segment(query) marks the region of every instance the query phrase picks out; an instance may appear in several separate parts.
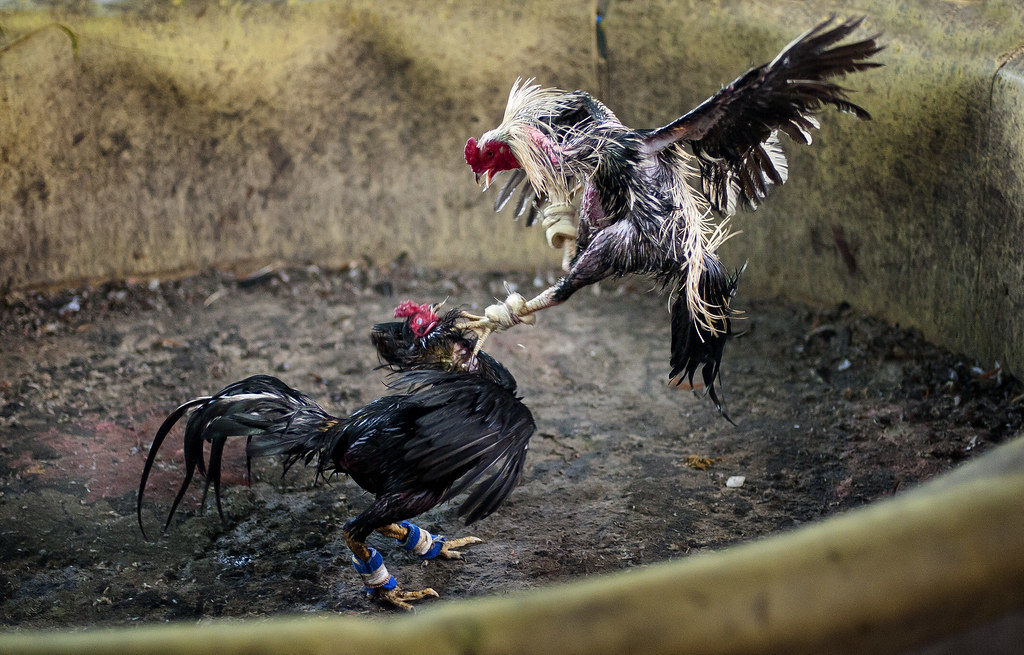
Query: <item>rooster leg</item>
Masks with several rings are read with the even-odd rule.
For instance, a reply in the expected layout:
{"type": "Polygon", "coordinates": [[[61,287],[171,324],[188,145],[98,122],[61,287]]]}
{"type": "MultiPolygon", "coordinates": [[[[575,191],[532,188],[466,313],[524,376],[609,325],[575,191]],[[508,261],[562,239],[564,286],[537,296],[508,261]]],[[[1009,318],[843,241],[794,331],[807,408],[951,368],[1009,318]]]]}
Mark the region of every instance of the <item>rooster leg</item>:
{"type": "Polygon", "coordinates": [[[400,589],[394,576],[389,573],[383,561],[383,557],[377,550],[354,538],[351,532],[344,529],[343,533],[350,549],[353,553],[352,563],[355,570],[362,577],[365,588],[367,594],[388,603],[397,608],[406,611],[410,611],[414,608],[408,603],[427,597],[438,597],[438,593],[432,588],[410,591],[400,589]]]}
{"type": "Polygon", "coordinates": [[[523,305],[518,315],[522,319],[544,309],[560,304],[561,300],[556,300],[555,287],[551,287],[527,302],[523,305]]]}
{"type": "Polygon", "coordinates": [[[472,356],[475,357],[479,352],[488,336],[494,331],[508,329],[513,326],[522,323],[533,325],[535,320],[531,312],[523,312],[524,308],[527,304],[522,295],[510,292],[505,301],[488,306],[485,310],[483,317],[463,313],[463,317],[470,321],[459,326],[463,329],[477,332],[477,341],[472,356]]]}
{"type": "Polygon", "coordinates": [[[578,290],[606,278],[615,273],[628,272],[615,264],[620,261],[628,261],[628,257],[622,253],[628,252],[631,240],[635,238],[635,232],[631,226],[627,225],[613,233],[600,232],[572,262],[565,275],[553,285],[528,301],[524,301],[519,294],[510,294],[504,303],[487,307],[483,321],[491,319],[492,310],[504,310],[512,316],[507,321],[512,324],[525,323],[533,325],[536,320],[534,314],[540,311],[563,303],[578,290]]]}
{"type": "Polygon", "coordinates": [[[619,227],[606,229],[598,233],[572,261],[565,275],[553,285],[517,308],[516,317],[521,322],[534,322],[534,313],[563,303],[579,289],[604,279],[613,274],[622,274],[630,271],[622,264],[630,260],[629,255],[631,244],[636,238],[635,229],[625,221],[619,227]]]}
{"type": "Polygon", "coordinates": [[[408,536],[408,530],[395,523],[393,523],[377,529],[377,532],[388,538],[393,538],[401,542],[408,536]]]}
{"type": "Polygon", "coordinates": [[[393,524],[377,529],[381,534],[394,538],[398,541],[400,547],[426,560],[435,558],[439,556],[445,559],[462,559],[462,553],[454,549],[483,542],[479,538],[470,536],[452,539],[448,539],[439,535],[432,535],[426,530],[408,521],[403,521],[397,524],[393,524]]]}
{"type": "Polygon", "coordinates": [[[432,588],[417,590],[404,590],[399,587],[395,578],[389,573],[379,552],[365,544],[367,538],[373,531],[390,528],[393,523],[403,516],[416,515],[432,507],[438,502],[440,495],[434,492],[426,492],[409,496],[398,494],[385,494],[377,497],[365,511],[345,524],[342,532],[353,555],[353,567],[362,578],[367,594],[400,609],[408,611],[413,609],[409,602],[428,597],[438,597],[438,593],[432,588]]]}

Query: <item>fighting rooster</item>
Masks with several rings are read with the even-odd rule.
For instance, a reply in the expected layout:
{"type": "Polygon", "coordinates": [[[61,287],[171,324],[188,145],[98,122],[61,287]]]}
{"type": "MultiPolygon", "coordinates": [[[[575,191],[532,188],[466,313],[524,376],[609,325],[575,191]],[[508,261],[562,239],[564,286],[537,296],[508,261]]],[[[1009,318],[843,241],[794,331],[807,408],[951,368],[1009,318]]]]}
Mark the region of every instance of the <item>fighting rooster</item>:
{"type": "Polygon", "coordinates": [[[456,326],[461,313],[453,311],[439,317],[431,306],[405,302],[396,311],[396,316],[407,320],[376,325],[371,336],[381,359],[397,376],[390,385],[397,393],[377,399],[346,417],[333,417],[311,399],[276,378],[260,374],[232,384],[213,395],[190,400],[173,411],[157,431],[145,464],[139,488],[137,511],[141,529],[143,493],[157,453],[172,427],[190,411],[184,434],[185,475],[163,528],[167,528],[197,469],[206,479],[203,502],[212,483],[219,513],[221,460],[226,440],[233,436],[247,436],[246,457],[281,456],[286,471],[297,462],[315,462],[317,477],[326,479],[337,473],[348,474],[358,485],[376,496],[368,508],[345,524],[342,531],[368,594],[402,609],[411,609],[409,602],[438,594],[432,589],[403,591],[385,566],[381,554],[365,542],[374,531],[396,539],[400,547],[424,559],[462,557],[457,548],[480,542],[476,537],[445,539],[413,524],[409,520],[473,486],[457,511],[468,525],[491,514],[501,505],[521,478],[528,442],[536,427],[531,413],[516,395],[516,380],[500,363],[482,352],[473,357],[475,337],[456,326]],[[211,442],[209,462],[204,461],[203,441],[211,442]]]}
{"type": "Polygon", "coordinates": [[[494,208],[501,210],[524,180],[529,180],[515,206],[515,215],[526,214],[530,224],[541,207],[550,245],[566,244],[565,276],[530,301],[514,293],[503,303],[488,307],[483,317],[466,314],[464,327],[479,332],[478,347],[493,330],[532,320],[535,312],[566,301],[576,290],[613,275],[640,274],[655,278],[672,291],[670,379],[688,379],[691,385],[698,367],[711,399],[722,410],[715,388],[725,342],[731,333],[730,304],[739,274],[730,275],[715,252],[728,235],[724,223],[713,225],[711,209],[728,219],[742,199],[755,209],[773,186],[785,183],[789,171],[778,133],[810,145],[812,130],[820,126],[814,114],[828,105],[866,120],[869,112],[848,100],[845,90],[832,81],[839,76],[881,65],[867,60],[880,50],[874,37],[837,46],[861,25],[862,18],[837,23],[830,18],[794,40],[770,63],[751,69],[687,114],[658,129],[636,130],[623,125],[607,107],[583,91],[566,92],[517,81],[510,94],[502,123],[477,141],[470,137],[464,156],[484,188],[502,171],[512,171],[511,177],[499,194],[494,208]],[[695,172],[700,177],[700,191],[689,186],[695,172]]]}

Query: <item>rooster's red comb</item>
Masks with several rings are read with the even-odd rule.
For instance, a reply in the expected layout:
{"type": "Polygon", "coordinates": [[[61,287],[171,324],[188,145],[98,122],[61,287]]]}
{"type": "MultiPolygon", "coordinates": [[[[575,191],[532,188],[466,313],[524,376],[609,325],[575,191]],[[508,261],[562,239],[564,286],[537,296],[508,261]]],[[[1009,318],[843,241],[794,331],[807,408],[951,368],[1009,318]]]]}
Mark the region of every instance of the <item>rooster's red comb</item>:
{"type": "Polygon", "coordinates": [[[402,302],[394,311],[394,318],[404,318],[417,315],[418,314],[425,311],[430,311],[430,307],[428,304],[420,305],[412,301],[408,300],[402,302]]]}
{"type": "Polygon", "coordinates": [[[476,172],[481,172],[482,168],[480,161],[480,150],[474,137],[470,137],[467,142],[464,151],[465,162],[476,172]]]}
{"type": "Polygon", "coordinates": [[[427,304],[421,305],[411,301],[404,301],[395,309],[394,316],[397,318],[406,318],[409,327],[417,338],[422,338],[429,334],[437,325],[439,320],[431,305],[427,304]]]}

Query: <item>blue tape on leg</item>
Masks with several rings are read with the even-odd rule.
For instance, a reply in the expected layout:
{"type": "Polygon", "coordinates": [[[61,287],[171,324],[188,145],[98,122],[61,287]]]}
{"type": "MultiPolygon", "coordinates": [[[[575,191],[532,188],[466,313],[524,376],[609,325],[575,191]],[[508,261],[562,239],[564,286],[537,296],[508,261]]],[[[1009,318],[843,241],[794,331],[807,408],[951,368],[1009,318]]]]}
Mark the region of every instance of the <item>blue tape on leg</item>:
{"type": "Polygon", "coordinates": [[[379,589],[387,590],[391,590],[397,587],[397,582],[396,578],[392,575],[387,582],[377,587],[372,587],[364,586],[364,590],[368,596],[372,596],[379,589]]]}
{"type": "Polygon", "coordinates": [[[360,560],[353,555],[352,559],[353,567],[358,574],[368,574],[374,571],[383,565],[383,556],[375,549],[368,546],[369,557],[365,562],[360,560]]]}
{"type": "Polygon", "coordinates": [[[371,595],[376,589],[392,590],[397,586],[397,581],[387,570],[382,556],[377,550],[367,547],[368,557],[364,562],[353,555],[352,561],[354,570],[362,577],[365,591],[371,595]]]}
{"type": "Polygon", "coordinates": [[[403,540],[398,540],[398,543],[401,548],[407,551],[412,551],[417,545],[420,539],[421,529],[414,524],[408,521],[401,521],[398,525],[407,529],[407,537],[403,540]]]}
{"type": "Polygon", "coordinates": [[[446,538],[442,536],[435,536],[429,550],[421,556],[421,559],[432,559],[437,557],[441,551],[446,538]]]}

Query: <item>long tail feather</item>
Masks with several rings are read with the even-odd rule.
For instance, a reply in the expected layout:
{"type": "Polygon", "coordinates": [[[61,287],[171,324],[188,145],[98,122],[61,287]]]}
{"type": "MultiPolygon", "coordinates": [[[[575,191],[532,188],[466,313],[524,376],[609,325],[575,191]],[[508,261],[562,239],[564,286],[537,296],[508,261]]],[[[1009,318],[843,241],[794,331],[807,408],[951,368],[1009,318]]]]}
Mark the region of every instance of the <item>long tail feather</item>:
{"type": "Polygon", "coordinates": [[[710,326],[694,321],[684,294],[680,292],[671,305],[671,371],[668,378],[678,381],[686,380],[692,388],[694,376],[699,368],[706,392],[724,418],[732,422],[722,405],[716,385],[719,380],[721,361],[725,345],[732,333],[731,326],[732,311],[729,304],[734,293],[742,270],[730,277],[721,262],[713,256],[707,256],[700,284],[700,292],[703,300],[717,317],[710,326]]]}
{"type": "Polygon", "coordinates": [[[140,529],[144,537],[148,540],[142,521],[142,503],[145,490],[152,467],[157,453],[167,435],[173,427],[191,408],[209,401],[211,397],[206,396],[193,399],[176,408],[163,422],[155,435],[145,463],[138,491],[137,502],[137,517],[140,529]]]}
{"type": "Polygon", "coordinates": [[[224,521],[224,516],[221,503],[220,488],[220,478],[223,450],[227,440],[227,435],[221,431],[212,439],[209,466],[209,472],[207,476],[203,496],[201,503],[201,509],[205,507],[205,499],[211,482],[213,483],[215,494],[215,500],[219,517],[224,521]]]}
{"type": "Polygon", "coordinates": [[[188,411],[192,410],[185,427],[184,439],[185,474],[162,529],[166,530],[191,483],[197,469],[206,478],[200,507],[205,507],[205,502],[212,484],[219,516],[224,519],[221,497],[221,476],[224,447],[230,437],[246,436],[246,467],[251,476],[251,461],[255,456],[284,455],[286,468],[300,459],[307,463],[319,456],[321,469],[334,443],[334,432],[330,429],[339,422],[309,398],[270,376],[254,376],[230,385],[213,396],[198,398],[180,406],[162,424],[155,437],[145,466],[140,484],[137,508],[139,523],[142,529],[141,509],[143,493],[158,449],[172,428],[188,411]],[[211,442],[209,463],[203,460],[203,441],[211,442]]]}

